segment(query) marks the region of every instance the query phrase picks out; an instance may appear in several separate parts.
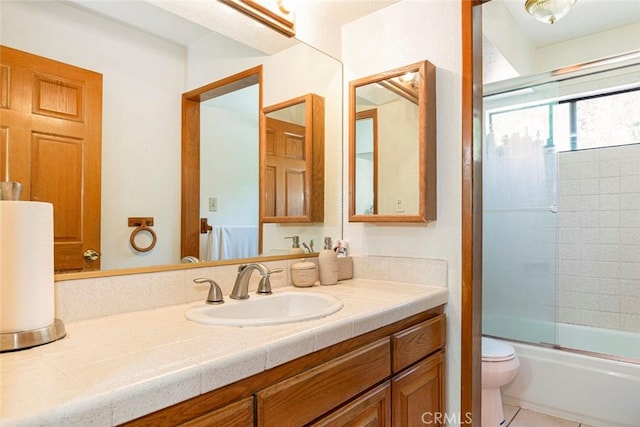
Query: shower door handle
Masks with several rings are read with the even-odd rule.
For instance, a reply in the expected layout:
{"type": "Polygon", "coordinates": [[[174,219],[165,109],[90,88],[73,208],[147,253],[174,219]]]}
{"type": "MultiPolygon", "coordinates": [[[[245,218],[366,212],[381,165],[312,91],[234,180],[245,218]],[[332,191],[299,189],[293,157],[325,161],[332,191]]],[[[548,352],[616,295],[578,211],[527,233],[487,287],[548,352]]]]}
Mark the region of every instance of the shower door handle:
{"type": "Polygon", "coordinates": [[[550,205],[549,207],[549,211],[554,214],[557,213],[558,209],[557,210],[557,205],[550,205]]]}

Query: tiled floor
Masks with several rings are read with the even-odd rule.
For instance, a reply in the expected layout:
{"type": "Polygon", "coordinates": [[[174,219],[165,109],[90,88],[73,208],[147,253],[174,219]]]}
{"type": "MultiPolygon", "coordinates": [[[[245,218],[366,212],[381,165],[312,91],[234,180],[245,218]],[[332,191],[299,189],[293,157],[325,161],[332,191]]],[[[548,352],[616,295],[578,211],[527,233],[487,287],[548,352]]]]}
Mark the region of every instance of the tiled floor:
{"type": "Polygon", "coordinates": [[[539,413],[518,407],[504,404],[503,408],[507,427],[590,427],[590,426],[576,422],[539,413]]]}

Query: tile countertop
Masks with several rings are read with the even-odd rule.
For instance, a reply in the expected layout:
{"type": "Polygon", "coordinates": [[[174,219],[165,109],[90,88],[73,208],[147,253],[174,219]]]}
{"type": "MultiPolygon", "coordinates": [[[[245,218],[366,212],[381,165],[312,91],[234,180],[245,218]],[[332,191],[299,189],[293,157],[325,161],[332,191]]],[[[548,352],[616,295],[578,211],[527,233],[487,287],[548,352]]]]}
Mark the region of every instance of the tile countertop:
{"type": "Polygon", "coordinates": [[[110,426],[125,422],[215,389],[339,342],[362,334],[447,302],[448,288],[362,279],[352,279],[331,287],[295,288],[275,288],[274,293],[290,290],[331,294],[342,300],[345,306],[338,312],[325,318],[283,325],[239,328],[202,325],[185,319],[184,312],[190,306],[201,302],[98,318],[65,324],[68,336],[59,341],[27,350],[0,354],[0,426],[16,426],[47,425],[110,426]]]}

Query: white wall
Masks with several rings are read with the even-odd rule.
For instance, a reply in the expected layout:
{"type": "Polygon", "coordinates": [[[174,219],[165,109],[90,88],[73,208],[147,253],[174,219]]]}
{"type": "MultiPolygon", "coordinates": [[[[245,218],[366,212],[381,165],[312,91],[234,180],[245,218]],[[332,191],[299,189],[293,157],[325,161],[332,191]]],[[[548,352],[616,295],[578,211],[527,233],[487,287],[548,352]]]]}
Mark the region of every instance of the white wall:
{"type": "MultiPolygon", "coordinates": [[[[460,401],[460,351],[461,213],[461,80],[460,3],[453,1],[403,1],[344,26],[342,51],[345,70],[345,89],[348,81],[424,60],[432,62],[437,67],[437,132],[438,198],[437,221],[428,225],[379,225],[348,222],[348,212],[344,213],[344,238],[350,242],[351,254],[438,258],[448,261],[448,285],[451,293],[446,309],[448,314],[447,391],[447,411],[458,412],[460,401]]],[[[344,157],[345,180],[348,169],[348,145],[345,140],[344,157]]],[[[349,129],[346,111],[344,129],[349,129]]],[[[344,202],[346,206],[349,191],[345,191],[344,202]]],[[[349,99],[346,89],[344,100],[349,99]]]]}
{"type": "MultiPolygon", "coordinates": [[[[224,106],[224,101],[208,107],[206,102],[201,107],[200,217],[207,217],[210,225],[251,225],[257,227],[258,223],[258,156],[259,140],[258,117],[258,86],[254,85],[242,90],[247,94],[243,96],[249,104],[241,112],[224,106]],[[209,211],[209,197],[217,198],[217,210],[213,212],[209,211]]],[[[239,95],[237,91],[215,100],[239,95]]]]}
{"type": "MultiPolygon", "coordinates": [[[[482,21],[483,35],[508,62],[519,75],[528,75],[533,74],[533,66],[535,51],[534,45],[523,35],[511,13],[502,2],[495,1],[491,1],[482,5],[483,12],[482,21]]],[[[483,58],[486,64],[490,66],[483,70],[484,78],[495,73],[492,66],[504,65],[497,62],[486,63],[490,58],[483,58]]]]}
{"type": "Polygon", "coordinates": [[[418,106],[401,97],[398,101],[378,107],[378,174],[379,178],[378,187],[378,213],[395,215],[396,213],[415,214],[419,213],[418,202],[419,193],[418,178],[419,159],[418,143],[419,137],[418,133],[419,129],[415,124],[419,122],[418,106]],[[401,212],[397,205],[397,201],[401,201],[401,212]]]}
{"type": "MultiPolygon", "coordinates": [[[[4,45],[98,72],[103,74],[102,205],[102,269],[173,263],[179,261],[179,255],[180,187],[180,139],[180,98],[183,91],[185,51],[180,46],[98,17],[80,11],[58,2],[12,2],[2,1],[1,41],[4,45]],[[126,219],[131,216],[153,216],[158,242],[153,251],[143,254],[131,250],[129,239],[132,229],[128,227],[126,219]]],[[[146,244],[141,239],[137,243],[142,246],[146,244]]]]}
{"type": "Polygon", "coordinates": [[[533,73],[539,73],[571,65],[580,64],[621,54],[640,50],[640,23],[638,23],[577,39],[540,48],[535,51],[533,73]]]}

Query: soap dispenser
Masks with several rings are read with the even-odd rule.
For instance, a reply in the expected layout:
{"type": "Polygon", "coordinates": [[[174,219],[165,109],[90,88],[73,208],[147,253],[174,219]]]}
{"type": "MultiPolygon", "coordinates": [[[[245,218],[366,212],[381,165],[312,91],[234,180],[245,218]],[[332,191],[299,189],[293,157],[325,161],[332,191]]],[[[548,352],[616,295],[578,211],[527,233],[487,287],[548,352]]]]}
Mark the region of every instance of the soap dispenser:
{"type": "Polygon", "coordinates": [[[305,250],[300,247],[299,239],[299,235],[292,235],[294,236],[285,237],[285,239],[292,239],[292,248],[290,249],[290,253],[293,254],[301,254],[306,253],[305,250]]]}
{"type": "Polygon", "coordinates": [[[338,278],[338,269],[337,254],[332,248],[332,239],[329,237],[324,237],[324,249],[319,254],[319,280],[321,285],[333,285],[337,284],[338,278]]]}

